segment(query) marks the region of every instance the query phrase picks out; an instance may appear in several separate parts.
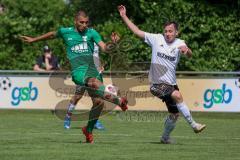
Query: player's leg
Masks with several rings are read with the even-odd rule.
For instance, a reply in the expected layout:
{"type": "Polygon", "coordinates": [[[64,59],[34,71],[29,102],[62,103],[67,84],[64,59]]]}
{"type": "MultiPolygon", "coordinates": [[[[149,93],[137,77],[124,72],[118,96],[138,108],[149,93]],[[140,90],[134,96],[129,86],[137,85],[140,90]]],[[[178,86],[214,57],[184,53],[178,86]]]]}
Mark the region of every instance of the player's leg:
{"type": "Polygon", "coordinates": [[[105,91],[105,87],[101,81],[100,81],[96,78],[88,78],[87,81],[87,86],[88,86],[87,88],[88,92],[91,92],[91,95],[98,97],[100,97],[105,100],[115,104],[119,106],[120,106],[123,111],[127,110],[127,99],[124,97],[120,97],[116,96],[109,92],[107,92],[105,91]]]}
{"type": "Polygon", "coordinates": [[[179,113],[170,113],[166,118],[164,124],[164,129],[163,133],[161,137],[161,143],[168,144],[174,143],[170,137],[170,135],[175,128],[176,127],[176,123],[178,119],[179,115],[179,113]]]}
{"type": "MultiPolygon", "coordinates": [[[[99,121],[101,120],[97,120],[97,122],[95,124],[94,128],[100,130],[105,130],[105,128],[101,122],[99,121]]],[[[98,76],[97,75],[97,79],[99,79],[103,84],[103,77],[102,73],[104,69],[102,66],[98,76]]]]}
{"type": "MultiPolygon", "coordinates": [[[[101,120],[97,120],[97,121],[94,126],[94,129],[103,130],[105,130],[105,128],[101,122],[99,121],[101,120]]],[[[104,69],[102,66],[101,70],[100,70],[98,75],[97,78],[99,80],[103,83],[103,77],[102,73],[104,69]]]]}
{"type": "Polygon", "coordinates": [[[168,109],[168,111],[170,114],[166,117],[164,125],[164,129],[161,139],[161,143],[168,144],[174,143],[174,142],[170,137],[171,132],[175,129],[177,120],[178,120],[179,114],[179,112],[175,102],[174,101],[170,96],[166,96],[168,97],[165,97],[164,101],[168,109]]]}
{"type": "Polygon", "coordinates": [[[114,95],[109,92],[105,92],[105,88],[106,88],[103,84],[98,78],[99,72],[93,67],[83,66],[83,67],[76,71],[72,73],[72,78],[75,84],[79,85],[85,88],[90,94],[91,91],[91,95],[96,97],[100,97],[105,100],[118,105],[119,106],[120,106],[123,111],[127,110],[127,99],[124,97],[119,97],[114,95]]]}
{"type": "Polygon", "coordinates": [[[78,102],[82,97],[85,91],[86,90],[82,87],[78,85],[77,84],[76,89],[74,96],[71,99],[69,105],[68,103],[67,111],[64,121],[64,127],[65,129],[69,129],[71,124],[71,119],[72,113],[74,110],[78,102]]]}
{"type": "Polygon", "coordinates": [[[89,143],[93,143],[93,136],[92,131],[93,133],[94,126],[96,123],[98,119],[101,114],[102,110],[104,106],[104,101],[100,98],[89,95],[92,97],[93,106],[90,111],[89,115],[89,119],[87,125],[87,126],[82,128],[83,133],[86,137],[86,142],[89,143]]]}
{"type": "Polygon", "coordinates": [[[174,100],[176,103],[176,105],[179,111],[183,116],[185,119],[193,129],[195,133],[199,133],[200,132],[207,127],[206,126],[205,124],[200,124],[195,122],[193,118],[187,105],[184,103],[183,98],[181,94],[178,90],[174,90],[171,95],[171,96],[174,100]]]}
{"type": "Polygon", "coordinates": [[[170,137],[171,132],[173,131],[176,125],[177,120],[179,116],[179,112],[176,106],[176,104],[171,97],[171,93],[175,90],[173,86],[165,84],[155,84],[151,86],[150,90],[153,95],[158,97],[158,98],[162,99],[165,103],[168,109],[169,114],[170,113],[165,119],[164,125],[164,129],[163,133],[161,137],[161,143],[168,144],[174,143],[170,137]]]}

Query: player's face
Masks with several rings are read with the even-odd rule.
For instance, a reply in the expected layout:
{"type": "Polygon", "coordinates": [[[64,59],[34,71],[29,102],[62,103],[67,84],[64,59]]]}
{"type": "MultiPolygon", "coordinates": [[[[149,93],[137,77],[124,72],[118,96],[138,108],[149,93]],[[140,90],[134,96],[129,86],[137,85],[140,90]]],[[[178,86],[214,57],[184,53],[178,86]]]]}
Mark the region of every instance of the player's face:
{"type": "Polygon", "coordinates": [[[75,21],[75,26],[79,32],[81,32],[88,28],[89,20],[89,18],[88,17],[84,17],[80,16],[76,18],[75,21]]]}
{"type": "Polygon", "coordinates": [[[178,33],[173,24],[171,24],[167,26],[164,28],[164,36],[167,43],[172,43],[175,39],[178,33]]]}

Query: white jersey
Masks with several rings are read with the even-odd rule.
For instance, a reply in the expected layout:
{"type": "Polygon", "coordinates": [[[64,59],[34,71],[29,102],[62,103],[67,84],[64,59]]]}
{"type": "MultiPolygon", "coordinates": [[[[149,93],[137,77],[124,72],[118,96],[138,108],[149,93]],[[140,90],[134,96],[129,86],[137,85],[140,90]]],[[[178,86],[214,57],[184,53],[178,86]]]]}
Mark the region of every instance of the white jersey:
{"type": "Polygon", "coordinates": [[[184,41],[177,38],[171,44],[167,44],[163,35],[161,34],[156,34],[146,33],[145,31],[145,42],[152,48],[152,52],[151,65],[149,73],[149,80],[151,84],[167,83],[168,84],[172,85],[176,85],[176,68],[180,58],[180,50],[177,48],[184,45],[186,45],[184,41]]]}
{"type": "Polygon", "coordinates": [[[94,59],[94,63],[97,69],[100,70],[101,65],[100,61],[99,52],[99,47],[95,42],[94,44],[94,50],[93,55],[94,59]]]}

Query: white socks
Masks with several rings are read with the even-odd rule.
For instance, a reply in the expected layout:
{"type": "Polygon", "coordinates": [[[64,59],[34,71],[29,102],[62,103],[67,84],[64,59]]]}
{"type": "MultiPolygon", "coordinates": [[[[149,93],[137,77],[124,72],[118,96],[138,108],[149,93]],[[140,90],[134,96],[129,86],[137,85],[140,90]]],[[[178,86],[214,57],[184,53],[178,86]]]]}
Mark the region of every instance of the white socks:
{"type": "Polygon", "coordinates": [[[166,119],[164,125],[164,131],[162,137],[164,138],[168,138],[170,134],[174,129],[175,128],[177,119],[175,119],[169,115],[166,117],[166,119]]]}
{"type": "Polygon", "coordinates": [[[186,121],[190,124],[192,128],[195,128],[197,124],[193,119],[192,117],[189,109],[183,101],[182,103],[180,103],[176,104],[179,111],[184,117],[186,121]]]}
{"type": "Polygon", "coordinates": [[[68,105],[67,113],[68,116],[69,114],[68,113],[72,113],[75,108],[75,105],[71,103],[68,105]]]}
{"type": "MultiPolygon", "coordinates": [[[[163,138],[169,138],[170,134],[174,129],[176,125],[177,117],[175,117],[172,115],[168,115],[166,118],[164,125],[164,131],[162,137],[163,138]]],[[[187,122],[191,125],[192,128],[196,128],[197,124],[193,119],[192,117],[189,109],[183,101],[182,103],[178,103],[177,106],[177,107],[179,111],[183,116],[187,122]]]]}

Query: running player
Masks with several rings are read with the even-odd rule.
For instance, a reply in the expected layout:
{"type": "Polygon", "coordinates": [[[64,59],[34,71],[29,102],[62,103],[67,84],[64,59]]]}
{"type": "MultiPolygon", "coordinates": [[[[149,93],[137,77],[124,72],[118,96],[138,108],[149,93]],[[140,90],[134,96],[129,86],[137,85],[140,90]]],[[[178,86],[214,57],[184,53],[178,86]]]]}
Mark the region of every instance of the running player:
{"type": "Polygon", "coordinates": [[[158,97],[164,101],[167,107],[170,114],[168,115],[164,124],[164,131],[161,140],[162,143],[167,144],[172,143],[170,138],[170,134],[173,130],[175,128],[176,122],[179,116],[179,111],[192,128],[195,133],[201,132],[207,125],[197,123],[193,120],[192,116],[186,104],[184,103],[182,95],[177,86],[175,73],[178,62],[179,62],[180,54],[183,54],[191,58],[192,53],[191,49],[187,46],[183,40],[176,38],[178,34],[178,24],[174,22],[168,22],[164,24],[164,34],[154,34],[145,32],[141,30],[128,18],[126,14],[126,10],[125,6],[121,5],[117,7],[122,19],[131,31],[140,38],[144,40],[152,49],[152,54],[151,65],[149,73],[149,78],[151,85],[150,90],[153,95],[158,97]]]}
{"type": "MultiPolygon", "coordinates": [[[[85,91],[80,85],[76,86],[76,90],[74,95],[71,99],[70,102],[67,107],[67,111],[66,115],[64,119],[64,128],[66,129],[70,129],[71,123],[71,119],[72,113],[74,110],[78,102],[82,97],[85,91]]],[[[104,71],[104,67],[101,64],[99,54],[99,47],[94,42],[94,54],[93,52],[95,66],[96,66],[99,71],[99,75],[98,75],[101,81],[102,82],[103,82],[102,73],[104,71]]],[[[120,39],[119,35],[115,32],[112,32],[111,35],[111,39],[112,43],[117,43],[120,39]]],[[[98,119],[94,127],[95,129],[104,130],[104,127],[98,119]]]]}
{"type": "MultiPolygon", "coordinates": [[[[75,109],[76,106],[78,102],[82,97],[85,92],[85,89],[78,85],[77,84],[74,96],[71,98],[70,102],[67,107],[67,111],[66,115],[64,119],[64,128],[66,129],[70,129],[71,125],[71,120],[72,114],[75,109]]],[[[101,66],[99,54],[99,48],[94,42],[94,55],[93,53],[94,58],[94,62],[99,72],[99,78],[103,83],[102,73],[104,70],[103,66],[101,66]]],[[[94,127],[95,129],[104,130],[104,127],[98,119],[94,127]]]]}
{"type": "Polygon", "coordinates": [[[127,108],[127,101],[125,97],[121,98],[113,95],[109,96],[111,94],[105,92],[105,87],[101,81],[99,77],[99,72],[96,68],[94,61],[93,55],[94,51],[94,44],[95,42],[103,51],[107,51],[107,46],[101,39],[99,33],[95,30],[88,27],[89,22],[89,18],[84,11],[80,11],[75,15],[74,26],[75,27],[61,28],[56,31],[52,31],[42,35],[35,37],[21,36],[22,40],[29,43],[36,42],[42,40],[59,37],[63,39],[66,49],[68,58],[70,62],[72,71],[72,79],[75,84],[82,86],[82,88],[87,90],[92,99],[93,103],[89,116],[89,120],[87,126],[83,127],[82,130],[83,133],[86,137],[86,143],[93,143],[93,136],[92,132],[95,124],[103,108],[104,104],[103,99],[120,106],[124,112],[127,108]]]}

